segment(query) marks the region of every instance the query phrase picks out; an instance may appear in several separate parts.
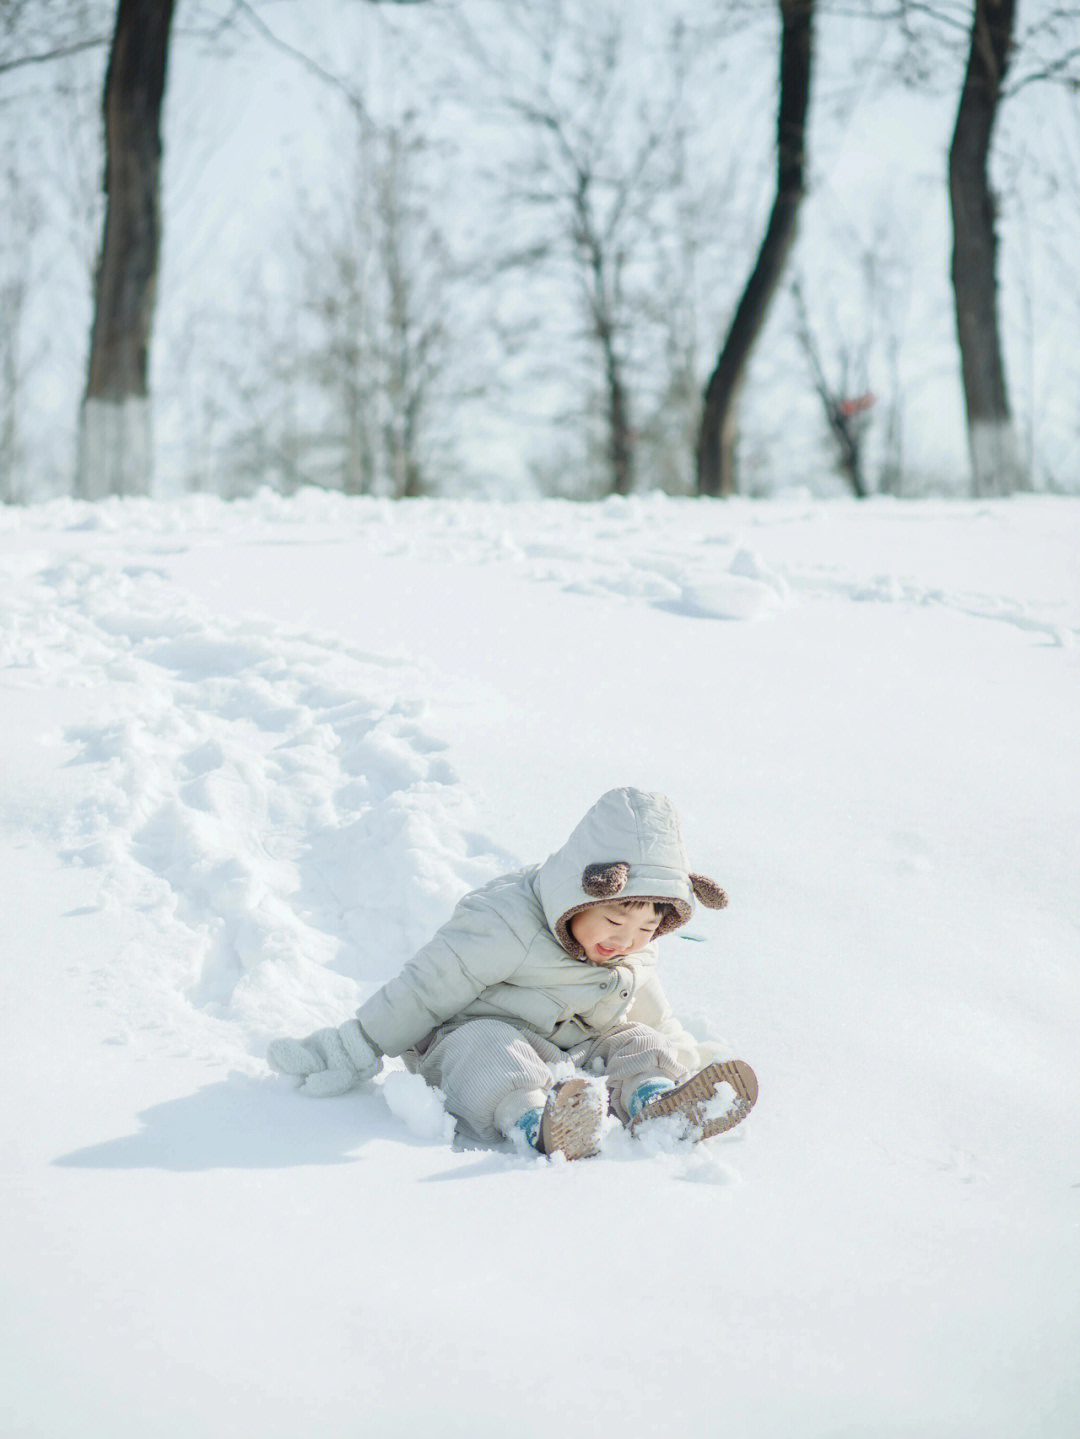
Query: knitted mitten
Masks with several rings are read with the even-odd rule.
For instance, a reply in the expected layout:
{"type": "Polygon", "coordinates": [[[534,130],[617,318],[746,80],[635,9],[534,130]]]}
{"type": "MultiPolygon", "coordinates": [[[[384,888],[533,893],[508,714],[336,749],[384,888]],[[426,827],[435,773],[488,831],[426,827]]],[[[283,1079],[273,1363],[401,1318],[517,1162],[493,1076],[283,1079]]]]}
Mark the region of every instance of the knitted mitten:
{"type": "Polygon", "coordinates": [[[355,1018],[337,1028],[321,1029],[301,1040],[285,1038],[271,1042],[267,1050],[267,1061],[275,1071],[299,1079],[298,1089],[310,1097],[326,1097],[346,1092],[376,1075],[381,1063],[381,1056],[364,1034],[355,1018]]]}

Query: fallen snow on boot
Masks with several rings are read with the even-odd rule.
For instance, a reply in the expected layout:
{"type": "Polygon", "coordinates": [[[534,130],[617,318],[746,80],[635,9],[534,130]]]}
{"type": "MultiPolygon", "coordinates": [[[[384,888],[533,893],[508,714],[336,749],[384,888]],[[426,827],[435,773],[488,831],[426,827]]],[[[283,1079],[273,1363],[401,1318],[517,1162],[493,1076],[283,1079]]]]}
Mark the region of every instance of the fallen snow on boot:
{"type": "Polygon", "coordinates": [[[579,1075],[556,1085],[549,1095],[541,1120],[538,1148],[540,1152],[552,1156],[559,1154],[568,1160],[592,1156],[599,1152],[608,1106],[607,1085],[579,1075]]]}
{"type": "Polygon", "coordinates": [[[697,1141],[725,1132],[741,1122],[749,1113],[757,1097],[757,1080],[750,1066],[741,1060],[729,1060],[708,1065],[684,1083],[654,1098],[629,1122],[632,1133],[660,1119],[674,1117],[682,1126],[685,1137],[697,1141]]]}

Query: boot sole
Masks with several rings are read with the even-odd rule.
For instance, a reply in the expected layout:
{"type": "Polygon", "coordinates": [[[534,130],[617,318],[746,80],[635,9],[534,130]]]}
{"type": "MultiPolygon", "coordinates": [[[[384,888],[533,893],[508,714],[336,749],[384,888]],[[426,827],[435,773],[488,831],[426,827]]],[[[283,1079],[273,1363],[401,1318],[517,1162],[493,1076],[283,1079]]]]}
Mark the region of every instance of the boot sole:
{"type": "Polygon", "coordinates": [[[758,1087],[756,1076],[748,1064],[740,1059],[709,1064],[683,1084],[656,1097],[629,1124],[632,1132],[645,1120],[678,1114],[687,1120],[696,1142],[730,1130],[746,1118],[757,1099],[758,1087]],[[727,1083],[735,1092],[736,1102],[721,1115],[708,1115],[705,1111],[708,1101],[714,1097],[721,1083],[727,1083]]]}
{"type": "Polygon", "coordinates": [[[594,1097],[589,1094],[590,1085],[586,1079],[574,1077],[557,1086],[548,1098],[541,1121],[539,1151],[550,1156],[558,1152],[568,1160],[590,1157],[599,1152],[602,1119],[594,1097]]]}

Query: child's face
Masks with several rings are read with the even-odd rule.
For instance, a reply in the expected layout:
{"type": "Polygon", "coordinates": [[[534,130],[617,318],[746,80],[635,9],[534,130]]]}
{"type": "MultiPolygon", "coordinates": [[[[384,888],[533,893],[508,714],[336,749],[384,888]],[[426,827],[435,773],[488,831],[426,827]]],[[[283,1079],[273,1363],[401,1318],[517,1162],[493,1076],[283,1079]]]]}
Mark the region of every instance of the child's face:
{"type": "Polygon", "coordinates": [[[589,962],[600,964],[609,964],[640,949],[653,938],[660,921],[651,902],[628,908],[602,902],[582,911],[571,917],[569,924],[571,934],[582,947],[589,962]]]}

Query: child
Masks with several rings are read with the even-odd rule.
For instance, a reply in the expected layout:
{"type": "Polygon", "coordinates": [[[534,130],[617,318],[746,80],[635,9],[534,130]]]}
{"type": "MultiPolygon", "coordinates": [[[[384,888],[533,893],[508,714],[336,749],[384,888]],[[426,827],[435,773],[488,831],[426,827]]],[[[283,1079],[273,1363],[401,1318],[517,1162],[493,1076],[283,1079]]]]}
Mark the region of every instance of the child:
{"type": "Polygon", "coordinates": [[[543,863],[493,880],[461,899],[450,919],[404,968],[360,1007],[356,1019],[300,1040],[274,1040],[267,1052],[272,1068],[300,1079],[305,1094],[339,1094],[376,1074],[383,1055],[402,1056],[407,1068],[444,1092],[447,1109],[470,1134],[492,1143],[507,1138],[541,1152],[576,1159],[597,1152],[607,1108],[631,1129],[667,1114],[682,1115],[698,1139],[728,1129],[745,1117],[757,1096],[756,1079],[741,1060],[711,1064],[690,1077],[700,1061],[696,1044],[678,1025],[656,977],[656,939],[690,920],[694,896],[708,908],[722,908],[727,897],[715,882],[688,871],[678,818],[665,796],[627,788],[609,791],[591,808],[565,844],[543,863]],[[606,1075],[606,1090],[582,1073],[606,1075]]]}

